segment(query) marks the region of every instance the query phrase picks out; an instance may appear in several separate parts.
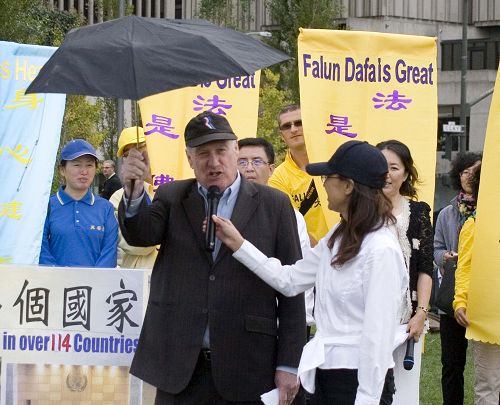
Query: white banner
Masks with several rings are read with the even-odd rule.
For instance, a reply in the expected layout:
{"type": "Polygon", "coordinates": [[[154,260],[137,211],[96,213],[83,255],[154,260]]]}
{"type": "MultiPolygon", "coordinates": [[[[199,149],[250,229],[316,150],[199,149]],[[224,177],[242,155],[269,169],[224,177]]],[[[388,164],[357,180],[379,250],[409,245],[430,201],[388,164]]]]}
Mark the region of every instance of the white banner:
{"type": "Polygon", "coordinates": [[[147,272],[140,270],[53,268],[30,266],[6,266],[0,266],[0,329],[1,333],[0,352],[2,364],[1,381],[1,404],[28,403],[23,401],[47,400],[51,398],[90,400],[108,400],[123,404],[140,404],[141,385],[129,376],[128,369],[136,349],[141,328],[147,293],[147,272]],[[77,392],[82,394],[68,394],[77,392]]]}
{"type": "Polygon", "coordinates": [[[61,94],[24,94],[26,89],[42,67],[57,48],[0,41],[0,185],[0,263],[37,265],[53,174],[53,170],[59,143],[66,96],[61,94]]]}

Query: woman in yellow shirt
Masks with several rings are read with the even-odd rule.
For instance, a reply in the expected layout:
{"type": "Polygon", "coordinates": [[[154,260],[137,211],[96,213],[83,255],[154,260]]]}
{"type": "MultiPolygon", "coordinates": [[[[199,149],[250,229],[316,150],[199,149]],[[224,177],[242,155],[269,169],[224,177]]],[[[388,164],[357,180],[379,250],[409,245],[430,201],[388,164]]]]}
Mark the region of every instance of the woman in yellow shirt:
{"type": "MultiPolygon", "coordinates": [[[[472,340],[473,348],[475,377],[474,388],[476,405],[495,405],[499,404],[500,381],[500,345],[489,343],[477,340],[472,340]]],[[[456,321],[466,329],[469,325],[469,320],[467,316],[467,307],[471,273],[472,253],[472,249],[474,241],[475,223],[475,211],[472,216],[466,221],[461,230],[459,238],[458,251],[459,255],[456,273],[455,288],[455,295],[453,305],[456,321]]],[[[471,181],[473,192],[473,196],[477,201],[481,166],[478,166],[475,170],[471,181]]]]}

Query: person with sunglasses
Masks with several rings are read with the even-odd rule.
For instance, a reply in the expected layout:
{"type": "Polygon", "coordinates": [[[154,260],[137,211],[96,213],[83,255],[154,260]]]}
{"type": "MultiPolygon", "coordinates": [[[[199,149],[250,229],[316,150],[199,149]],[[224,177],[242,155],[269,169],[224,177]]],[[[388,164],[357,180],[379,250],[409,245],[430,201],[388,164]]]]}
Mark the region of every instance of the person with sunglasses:
{"type": "Polygon", "coordinates": [[[278,115],[278,121],[280,134],[288,149],[284,162],[275,169],[268,183],[272,187],[279,189],[289,196],[292,204],[305,218],[310,238],[311,246],[313,246],[327,233],[328,229],[319,198],[314,180],[304,169],[309,162],[302,125],[301,112],[300,106],[296,104],[292,104],[284,107],[278,115]]]}
{"type": "Polygon", "coordinates": [[[213,216],[218,238],[233,252],[233,257],[268,284],[286,296],[295,296],[315,285],[316,291],[315,319],[317,327],[316,335],[303,349],[298,372],[299,379],[306,390],[312,394],[310,405],[337,404],[347,405],[354,404],[391,404],[395,385],[391,377],[394,364],[392,354],[399,322],[398,313],[408,285],[408,276],[402,252],[393,229],[395,222],[390,201],[383,192],[386,181],[387,162],[380,150],[365,142],[352,140],[341,145],[328,162],[307,165],[306,170],[311,175],[322,176],[328,200],[328,208],[340,214],[341,219],[314,248],[306,251],[304,257],[293,265],[283,265],[278,259],[267,256],[241,235],[229,219],[213,216]]]}

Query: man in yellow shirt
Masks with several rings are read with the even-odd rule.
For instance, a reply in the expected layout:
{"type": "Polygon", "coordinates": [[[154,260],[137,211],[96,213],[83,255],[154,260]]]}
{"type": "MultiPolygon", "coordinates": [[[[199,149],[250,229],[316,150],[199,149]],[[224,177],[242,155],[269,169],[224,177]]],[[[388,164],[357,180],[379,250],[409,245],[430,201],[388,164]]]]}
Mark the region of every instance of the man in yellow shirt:
{"type": "Polygon", "coordinates": [[[322,209],[313,177],[306,173],[305,166],[309,163],[303,131],[300,106],[296,104],[292,104],[285,107],[281,110],[278,116],[279,129],[282,137],[288,148],[287,154],[283,163],[277,167],[268,182],[269,186],[279,189],[288,195],[293,206],[304,216],[309,234],[312,247],[328,232],[328,227],[322,209]]]}

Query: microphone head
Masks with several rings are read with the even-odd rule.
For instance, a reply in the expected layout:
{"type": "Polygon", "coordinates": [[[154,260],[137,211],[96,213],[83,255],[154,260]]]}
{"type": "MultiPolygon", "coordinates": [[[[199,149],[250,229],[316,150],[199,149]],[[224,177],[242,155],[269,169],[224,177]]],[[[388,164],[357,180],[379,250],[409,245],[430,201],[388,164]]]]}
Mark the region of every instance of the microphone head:
{"type": "Polygon", "coordinates": [[[207,193],[208,198],[219,198],[221,194],[218,186],[213,185],[208,188],[207,193]]]}
{"type": "Polygon", "coordinates": [[[411,370],[413,368],[414,362],[413,358],[405,358],[403,362],[404,369],[407,370],[411,370]]]}

